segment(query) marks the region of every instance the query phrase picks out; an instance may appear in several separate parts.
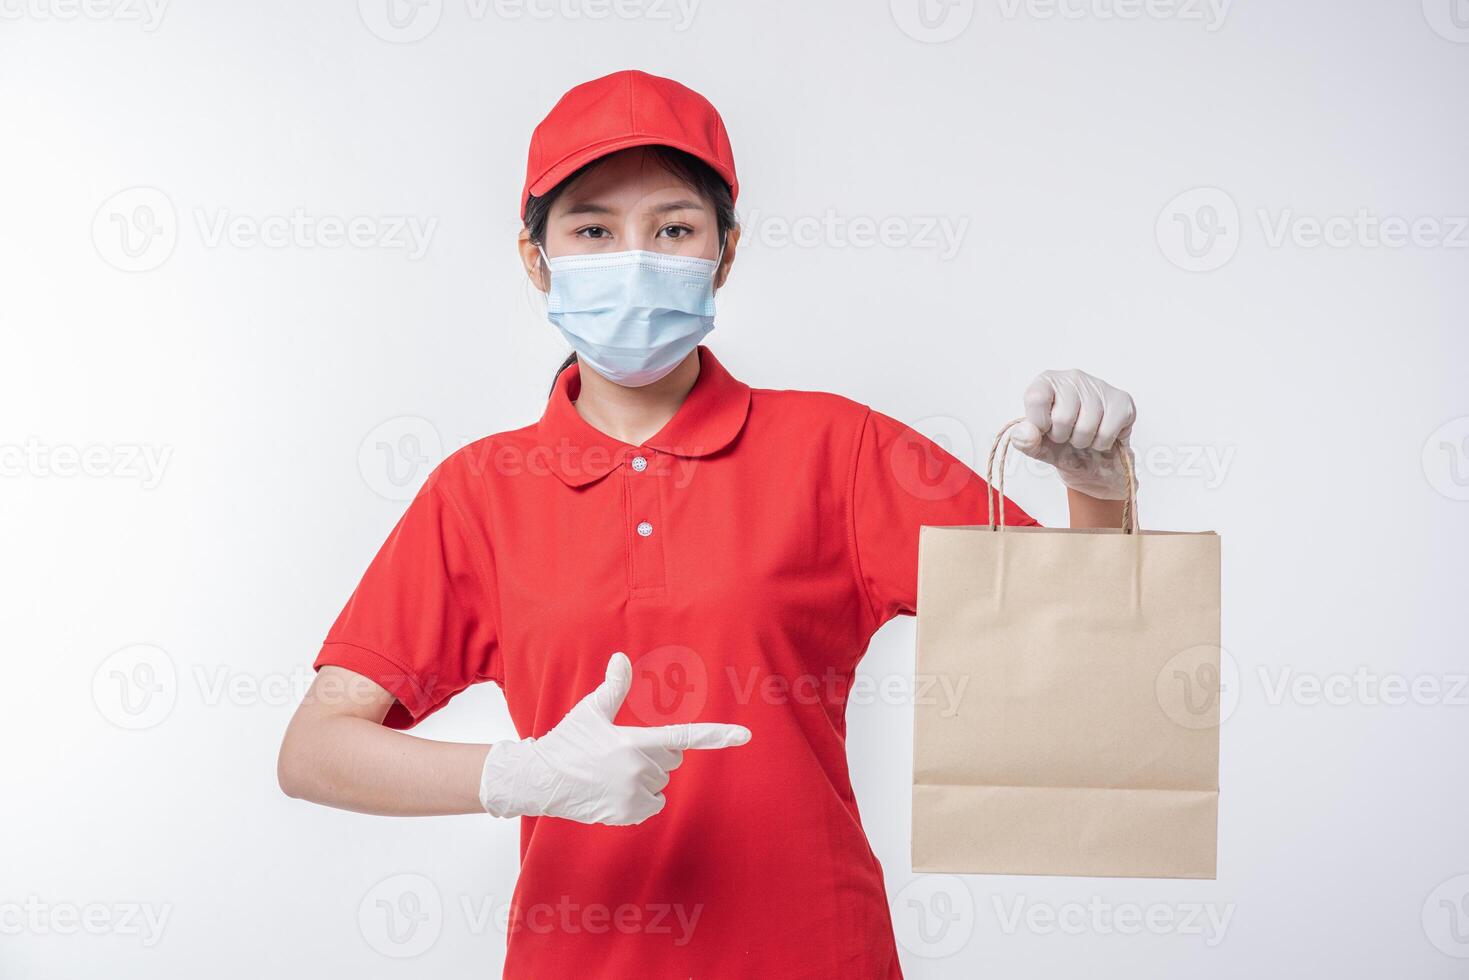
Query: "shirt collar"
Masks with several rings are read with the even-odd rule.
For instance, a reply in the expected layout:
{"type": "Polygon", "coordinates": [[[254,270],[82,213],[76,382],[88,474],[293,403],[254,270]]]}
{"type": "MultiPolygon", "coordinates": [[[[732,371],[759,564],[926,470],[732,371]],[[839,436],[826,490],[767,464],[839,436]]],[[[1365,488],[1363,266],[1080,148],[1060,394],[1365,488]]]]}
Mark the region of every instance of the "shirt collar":
{"type": "MultiPolygon", "coordinates": [[[[641,448],[687,457],[699,457],[719,451],[732,442],[744,427],[750,398],[750,387],[731,376],[706,345],[697,346],[701,369],[685,400],[665,426],[641,444],[641,448]]],[[[552,471],[571,487],[582,486],[600,478],[637,453],[638,448],[601,432],[582,419],[572,402],[580,393],[580,363],[574,362],[559,374],[545,412],[537,424],[537,441],[552,471]]]]}

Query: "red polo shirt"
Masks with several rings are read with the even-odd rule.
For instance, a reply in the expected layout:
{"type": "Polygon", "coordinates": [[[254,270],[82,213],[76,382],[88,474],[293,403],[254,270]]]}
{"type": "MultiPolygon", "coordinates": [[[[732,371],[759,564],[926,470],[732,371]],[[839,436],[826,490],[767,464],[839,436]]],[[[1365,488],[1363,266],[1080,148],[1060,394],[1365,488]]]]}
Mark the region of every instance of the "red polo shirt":
{"type": "MultiPolygon", "coordinates": [[[[897,614],[914,614],[919,526],[984,523],[985,482],[943,448],[888,416],[837,394],[749,388],[701,345],[699,377],[672,420],[640,446],[621,443],[583,422],[572,403],[581,387],[577,365],[564,370],[539,422],[467,445],[438,466],[379,552],[329,633],[315,665],[336,664],[371,678],[397,697],[384,723],[407,729],[471,684],[491,679],[502,688],[520,737],[543,735],[602,680],[610,653],[621,649],[633,660],[635,681],[617,724],[656,725],[695,720],[745,724],[753,739],[742,748],[688,753],[666,789],[667,808],[639,826],[608,827],[552,818],[522,819],[521,872],[512,901],[505,978],[886,980],[901,977],[881,870],[862,829],[848,774],[843,713],[854,670],[875,630],[897,614]]],[[[1008,501],[1009,524],[1036,523],[1008,501]]]]}

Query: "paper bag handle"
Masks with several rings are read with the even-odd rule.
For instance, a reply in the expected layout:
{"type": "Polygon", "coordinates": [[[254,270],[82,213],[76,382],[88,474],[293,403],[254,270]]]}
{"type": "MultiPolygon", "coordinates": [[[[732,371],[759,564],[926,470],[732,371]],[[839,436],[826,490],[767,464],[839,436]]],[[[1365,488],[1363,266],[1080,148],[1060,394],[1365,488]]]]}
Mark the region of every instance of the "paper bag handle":
{"type": "MultiPolygon", "coordinates": [[[[1010,444],[1009,434],[1014,426],[1026,420],[1023,416],[1011,420],[1004,425],[996,436],[989,452],[985,476],[988,511],[987,525],[990,530],[1005,529],[1005,519],[1003,503],[1006,462],[1010,444]],[[997,452],[999,460],[998,482],[995,477],[995,467],[997,452]],[[998,526],[996,522],[997,500],[999,513],[998,526]]],[[[1119,452],[1127,482],[1127,494],[1125,499],[1121,531],[1130,534],[1138,530],[1137,519],[1137,486],[1131,453],[1119,452]]]]}

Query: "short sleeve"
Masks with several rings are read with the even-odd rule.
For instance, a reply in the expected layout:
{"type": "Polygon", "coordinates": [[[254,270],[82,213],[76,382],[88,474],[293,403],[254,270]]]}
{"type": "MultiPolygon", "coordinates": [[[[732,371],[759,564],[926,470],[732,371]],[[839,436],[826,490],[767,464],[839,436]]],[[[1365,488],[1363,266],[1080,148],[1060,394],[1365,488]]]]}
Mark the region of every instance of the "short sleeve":
{"type": "Polygon", "coordinates": [[[443,465],[426,482],[377,553],[327,635],[314,666],[338,665],[377,682],[397,698],[384,719],[386,727],[410,728],[468,686],[488,679],[503,684],[493,591],[493,564],[486,529],[466,515],[473,511],[443,476],[443,465]]]}
{"type": "MultiPolygon", "coordinates": [[[[916,603],[919,530],[923,525],[944,526],[985,524],[988,519],[987,484],[981,476],[934,441],[883,413],[868,409],[855,449],[850,494],[852,544],[860,583],[878,627],[897,615],[915,615],[916,603]]],[[[1036,526],[1040,523],[1007,498],[1002,502],[1007,526],[1036,526]]]]}

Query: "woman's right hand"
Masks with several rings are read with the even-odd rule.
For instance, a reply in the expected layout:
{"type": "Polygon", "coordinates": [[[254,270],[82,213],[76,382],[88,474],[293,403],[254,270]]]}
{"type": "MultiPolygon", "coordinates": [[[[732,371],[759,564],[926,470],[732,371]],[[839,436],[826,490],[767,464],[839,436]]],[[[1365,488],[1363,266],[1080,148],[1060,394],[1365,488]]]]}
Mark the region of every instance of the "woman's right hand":
{"type": "Polygon", "coordinates": [[[737,724],[691,723],[658,727],[619,726],[612,723],[631,686],[632,666],[626,655],[617,651],[609,661],[604,682],[575,705],[544,737],[494,743],[485,759],[480,786],[480,800],[486,811],[497,816],[554,816],[582,822],[615,825],[638,824],[662,810],[666,802],[662,792],[687,749],[719,749],[745,744],[751,738],[750,730],[737,724]]]}

